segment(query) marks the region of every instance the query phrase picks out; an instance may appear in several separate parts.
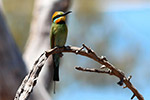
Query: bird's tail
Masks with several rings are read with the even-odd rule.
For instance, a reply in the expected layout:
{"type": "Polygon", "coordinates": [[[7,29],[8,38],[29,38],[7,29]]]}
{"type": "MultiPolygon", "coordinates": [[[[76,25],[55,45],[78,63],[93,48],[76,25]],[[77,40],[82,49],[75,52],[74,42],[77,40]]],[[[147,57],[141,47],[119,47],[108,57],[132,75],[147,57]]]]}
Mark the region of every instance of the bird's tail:
{"type": "Polygon", "coordinates": [[[53,57],[54,67],[53,80],[54,81],[59,81],[59,66],[60,58],[59,54],[54,54],[53,57]]]}

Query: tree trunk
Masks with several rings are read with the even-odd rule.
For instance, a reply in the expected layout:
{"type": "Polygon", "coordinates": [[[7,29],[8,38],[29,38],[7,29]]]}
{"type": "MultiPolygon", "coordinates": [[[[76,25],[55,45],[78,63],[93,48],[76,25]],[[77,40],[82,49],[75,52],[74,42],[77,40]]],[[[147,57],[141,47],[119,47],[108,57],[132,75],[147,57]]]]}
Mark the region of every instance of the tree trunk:
{"type": "MultiPolygon", "coordinates": [[[[31,69],[35,60],[45,51],[49,49],[50,49],[49,30],[50,32],[51,17],[52,15],[56,10],[67,11],[68,8],[70,4],[70,0],[58,0],[60,1],[52,0],[36,0],[35,3],[35,5],[33,13],[33,19],[31,25],[30,31],[30,35],[28,41],[26,45],[26,48],[24,54],[24,58],[28,67],[28,69],[31,69]]],[[[42,73],[40,74],[40,78],[38,82],[45,85],[44,86],[48,91],[51,85],[52,75],[53,71],[51,56],[50,58],[42,70],[42,73]]],[[[36,85],[39,86],[39,84],[36,85]]]]}
{"type": "Polygon", "coordinates": [[[7,25],[5,21],[4,15],[3,14],[1,0],[0,1],[0,33],[0,100],[12,100],[14,98],[16,91],[25,75],[27,73],[25,65],[23,61],[20,53],[11,35],[7,25]]]}
{"type": "MultiPolygon", "coordinates": [[[[27,73],[26,67],[22,59],[21,54],[18,49],[11,35],[7,25],[2,11],[2,7],[1,0],[0,1],[0,70],[0,100],[11,100],[14,98],[16,91],[18,88],[24,77],[27,73]]],[[[68,7],[69,1],[70,0],[62,0],[56,3],[56,1],[54,0],[36,0],[35,3],[34,17],[32,22],[30,34],[26,50],[24,54],[24,57],[29,67],[32,67],[35,60],[41,53],[48,49],[49,49],[49,39],[50,19],[51,15],[55,10],[59,10],[66,11],[68,7]]],[[[41,81],[38,81],[38,86],[36,86],[32,96],[32,100],[50,100],[50,97],[48,93],[45,88],[50,86],[51,75],[52,73],[50,69],[52,67],[47,67],[43,73],[47,73],[47,78],[44,77],[46,76],[41,77],[41,81]],[[46,83],[48,84],[46,87],[46,83]],[[42,84],[44,83],[45,85],[42,84]]],[[[51,65],[50,62],[46,65],[51,65]]]]}

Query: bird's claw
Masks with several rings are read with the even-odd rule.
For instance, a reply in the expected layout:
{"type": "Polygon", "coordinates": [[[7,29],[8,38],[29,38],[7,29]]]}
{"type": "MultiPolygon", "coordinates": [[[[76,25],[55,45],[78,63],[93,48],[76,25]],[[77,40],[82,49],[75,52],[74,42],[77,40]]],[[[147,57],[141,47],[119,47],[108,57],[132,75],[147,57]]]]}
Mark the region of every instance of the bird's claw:
{"type": "Polygon", "coordinates": [[[63,54],[61,53],[59,53],[59,57],[63,57],[63,54]]]}

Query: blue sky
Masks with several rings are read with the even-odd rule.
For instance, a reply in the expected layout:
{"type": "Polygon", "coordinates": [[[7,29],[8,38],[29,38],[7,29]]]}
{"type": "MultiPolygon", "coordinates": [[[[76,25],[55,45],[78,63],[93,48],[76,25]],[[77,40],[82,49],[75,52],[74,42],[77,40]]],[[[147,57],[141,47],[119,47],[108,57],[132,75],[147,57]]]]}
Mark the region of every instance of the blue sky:
{"type": "MultiPolygon", "coordinates": [[[[124,52],[124,49],[134,50],[134,47],[130,47],[130,43],[134,46],[139,45],[140,49],[138,59],[136,62],[135,68],[130,74],[134,75],[133,76],[131,80],[134,85],[142,94],[146,100],[150,99],[149,95],[150,91],[150,87],[147,87],[150,82],[150,79],[148,75],[150,75],[150,71],[148,70],[150,63],[150,57],[149,59],[150,53],[150,9],[146,8],[142,9],[121,11],[109,12],[106,13],[106,16],[108,16],[112,19],[114,23],[118,25],[119,29],[117,30],[117,34],[112,41],[112,44],[115,44],[116,46],[115,48],[111,47],[113,51],[119,53],[120,51],[120,54],[124,52]]],[[[130,100],[131,95],[132,97],[132,92],[128,89],[123,89],[115,83],[110,86],[109,86],[94,88],[88,85],[84,86],[84,84],[78,82],[74,82],[74,84],[72,84],[68,85],[65,89],[60,90],[56,95],[54,95],[55,100],[101,100],[99,99],[106,100],[130,100]]]]}

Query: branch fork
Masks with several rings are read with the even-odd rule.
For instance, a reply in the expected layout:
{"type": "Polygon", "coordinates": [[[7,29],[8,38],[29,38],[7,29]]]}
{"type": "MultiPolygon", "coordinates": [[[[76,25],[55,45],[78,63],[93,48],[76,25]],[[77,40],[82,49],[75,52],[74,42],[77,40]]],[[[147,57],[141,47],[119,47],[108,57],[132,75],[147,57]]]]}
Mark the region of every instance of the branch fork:
{"type": "Polygon", "coordinates": [[[99,73],[103,73],[111,75],[113,75],[119,78],[121,80],[117,83],[121,86],[124,84],[126,85],[125,87],[130,89],[133,93],[133,96],[131,98],[132,100],[135,96],[140,100],[144,100],[143,96],[139,93],[137,89],[134,87],[130,81],[130,80],[132,76],[129,76],[127,79],[124,73],[120,70],[116,68],[109,62],[108,61],[105,56],[100,56],[102,57],[97,56],[95,52],[90,48],[88,47],[84,44],[83,43],[81,48],[77,47],[69,46],[65,46],[60,48],[56,47],[47,51],[46,51],[36,60],[32,69],[27,76],[23,80],[21,85],[17,91],[14,100],[26,100],[29,96],[37,82],[38,78],[39,75],[48,57],[53,54],[65,52],[70,53],[74,53],[80,55],[85,56],[94,60],[102,65],[100,68],[100,69],[97,69],[91,68],[93,69],[88,68],[76,67],[74,68],[80,71],[92,72],[99,73]],[[103,69],[105,68],[108,70],[99,70],[102,69],[103,69]]]}

